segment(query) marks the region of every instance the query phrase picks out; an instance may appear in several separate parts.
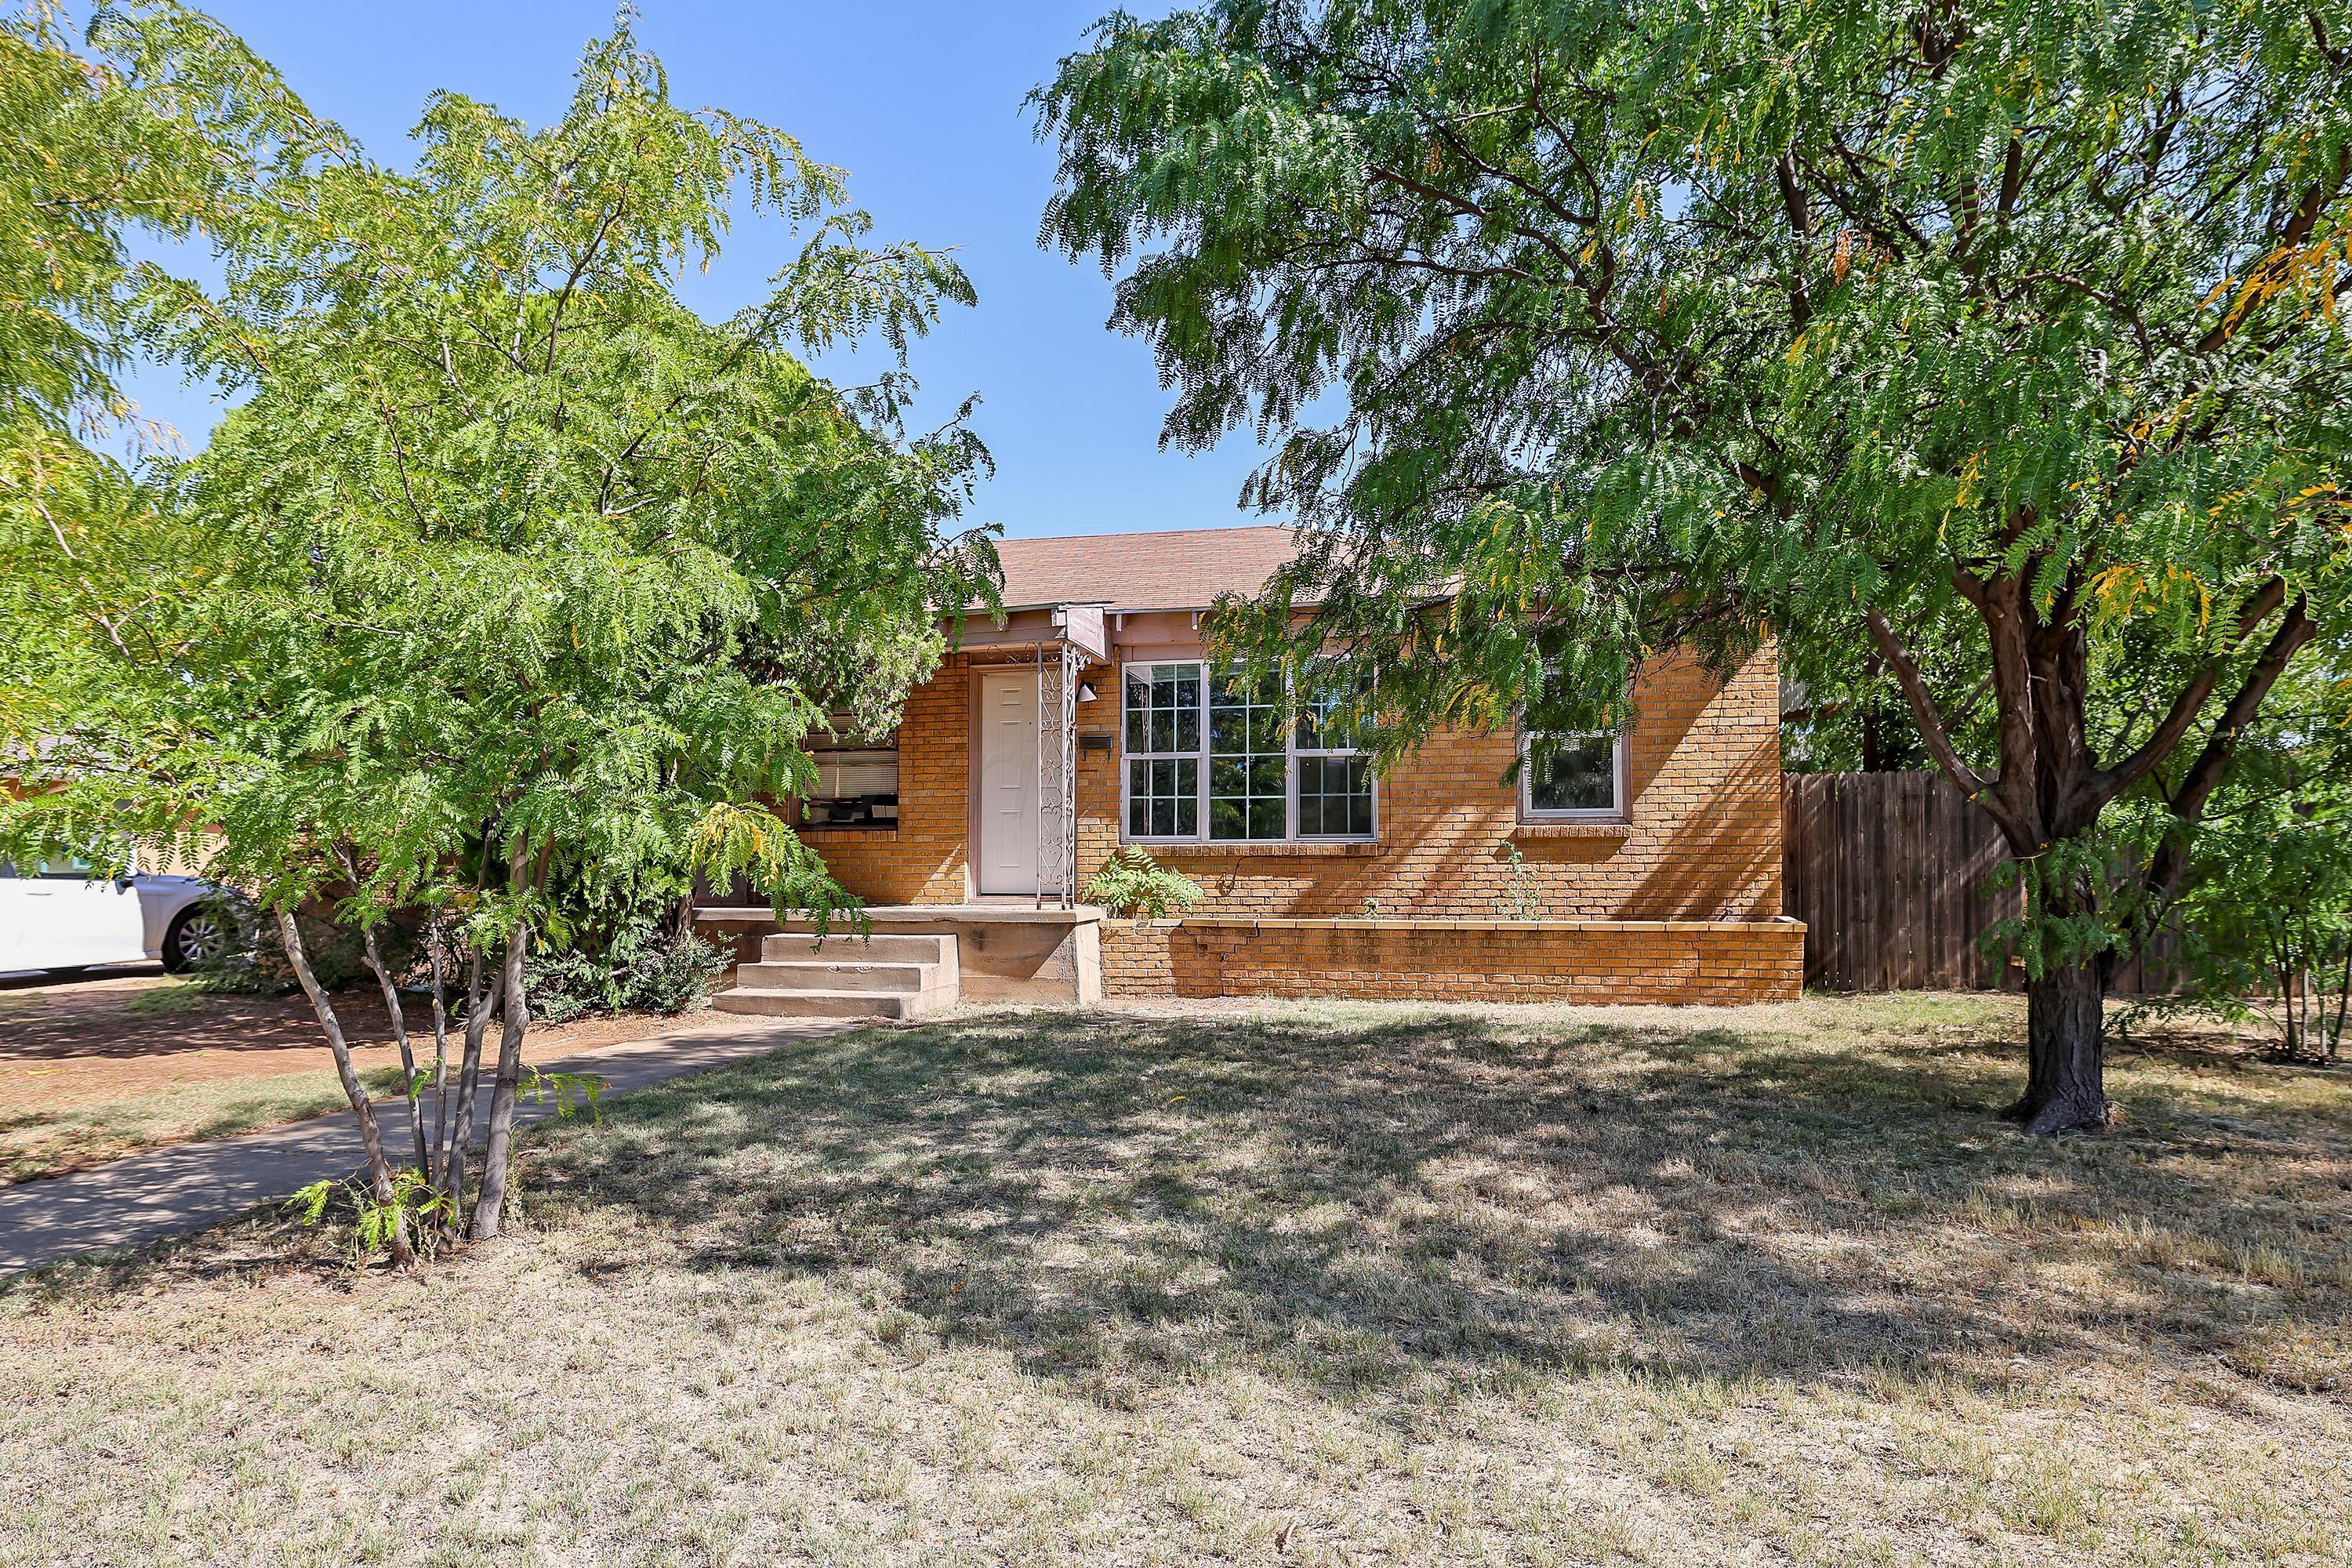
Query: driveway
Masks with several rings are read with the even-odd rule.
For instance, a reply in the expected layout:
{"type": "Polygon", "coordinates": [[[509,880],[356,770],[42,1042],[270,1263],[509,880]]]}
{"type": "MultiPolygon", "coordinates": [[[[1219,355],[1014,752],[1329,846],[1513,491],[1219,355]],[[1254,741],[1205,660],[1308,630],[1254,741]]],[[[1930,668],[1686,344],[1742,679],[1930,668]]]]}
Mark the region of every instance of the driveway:
{"type": "MultiPolygon", "coordinates": [[[[203,1229],[321,1179],[351,1174],[363,1161],[355,1117],[348,1110],[229,1138],[180,1144],[68,1174],[0,1187],[0,1277],[60,1259],[203,1229]]],[[[600,1073],[615,1094],[740,1060],[855,1026],[847,1020],[772,1022],[728,1015],[541,1063],[542,1069],[600,1073]]],[[[404,1150],[410,1137],[404,1100],[380,1101],[376,1109],[389,1149],[404,1150]]],[[[524,1101],[517,1108],[525,1123],[553,1113],[553,1107],[524,1101]]],[[[488,1090],[486,1086],[478,1107],[478,1127],[487,1117],[488,1090]]]]}

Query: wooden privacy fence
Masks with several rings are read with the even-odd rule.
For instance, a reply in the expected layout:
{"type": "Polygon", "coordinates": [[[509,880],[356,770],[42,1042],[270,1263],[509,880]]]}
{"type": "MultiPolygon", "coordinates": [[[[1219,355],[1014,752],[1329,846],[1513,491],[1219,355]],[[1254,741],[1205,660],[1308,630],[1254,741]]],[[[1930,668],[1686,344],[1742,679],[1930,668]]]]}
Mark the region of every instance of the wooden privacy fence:
{"type": "MultiPolygon", "coordinates": [[[[2021,891],[1995,880],[2008,852],[1991,821],[1937,773],[1790,773],[1784,776],[1784,908],[1807,924],[1804,963],[1806,985],[1853,991],[2020,988],[2023,971],[1998,952],[1988,957],[1976,939],[1993,922],[2021,912],[2021,891]]],[[[2135,960],[2118,969],[2113,990],[2129,994],[2168,984],[2172,942],[2159,939],[2153,963],[2135,960]]]]}

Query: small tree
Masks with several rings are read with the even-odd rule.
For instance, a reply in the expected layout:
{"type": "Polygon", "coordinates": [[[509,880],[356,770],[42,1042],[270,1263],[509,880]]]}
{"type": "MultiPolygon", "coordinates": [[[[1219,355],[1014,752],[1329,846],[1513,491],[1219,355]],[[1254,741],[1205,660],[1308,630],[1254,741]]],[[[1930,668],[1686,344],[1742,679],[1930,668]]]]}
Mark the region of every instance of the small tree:
{"type": "MultiPolygon", "coordinates": [[[[2339,1059],[2347,1017],[2352,1017],[2352,683],[2314,669],[2292,682],[2273,712],[2248,734],[2239,767],[2203,819],[2183,855],[2182,892],[2170,915],[2183,937],[2185,965],[2181,999],[2240,1018],[2259,1019],[2274,1031],[2277,1052],[2286,1058],[2333,1063],[2339,1059]]],[[[2141,825],[2149,837],[2161,831],[2160,818],[2141,825]]]]}
{"type": "MultiPolygon", "coordinates": [[[[391,173],[340,144],[283,174],[218,231],[228,272],[225,300],[180,289],[168,342],[249,395],[200,455],[170,471],[163,515],[201,544],[202,570],[145,613],[160,656],[131,660],[103,685],[108,722],[82,726],[37,762],[50,793],[17,816],[51,839],[207,823],[219,832],[215,872],[255,890],[286,944],[341,1067],[349,1063],[331,1001],[308,973],[296,911],[324,900],[369,931],[404,909],[431,910],[452,934],[467,977],[467,1031],[441,1149],[421,1154],[459,1213],[471,1113],[492,1011],[499,1021],[484,1160],[467,1227],[477,1239],[499,1234],[530,1010],[523,965],[533,943],[562,939],[550,878],[629,891],[743,872],[779,903],[831,910],[848,901],[814,853],[753,801],[814,783],[803,740],[831,709],[890,705],[937,663],[936,605],[969,604],[993,578],[989,542],[943,536],[985,454],[961,423],[909,441],[898,430],[905,379],[843,393],[808,373],[793,351],[875,333],[897,351],[970,288],[949,258],[914,246],[864,248],[865,216],[842,207],[842,178],[759,122],[672,105],[662,68],[624,32],[589,48],[565,119],[536,133],[474,101],[445,93],[428,105],[415,173],[391,173]],[[807,244],[760,303],[724,322],[705,321],[677,297],[683,272],[715,257],[740,192],[747,210],[811,226],[807,244]]],[[[378,1205],[394,1201],[390,1156],[368,1139],[378,1205]]],[[[372,942],[382,989],[402,1033],[399,994],[372,942]]],[[[436,1076],[447,1077],[446,1026],[436,1028],[436,1076]]]]}
{"type": "Polygon", "coordinates": [[[2263,1018],[2276,1033],[2278,1052],[2286,1058],[2337,1062],[2352,1003],[2352,817],[2338,790],[2323,800],[2291,795],[2251,806],[2215,837],[2215,871],[2182,900],[2180,918],[2208,947],[2197,978],[2201,994],[2225,1011],[2263,1018]]]}
{"type": "Polygon", "coordinates": [[[1149,23],[1114,16],[1034,100],[1062,158],[1045,236],[1122,277],[1114,324],[1150,337],[1177,398],[1166,438],[1199,448],[1244,419],[1286,437],[1244,499],[1297,511],[1313,529],[1302,558],[1233,635],[1281,644],[1311,596],[1311,637],[1380,668],[1390,751],[1449,721],[1586,731],[1623,723],[1638,662],[1679,645],[1727,669],[1773,629],[1809,685],[1863,646],[1895,675],[1931,758],[1997,825],[2026,874],[2032,914],[2026,1090],[2011,1113],[2036,1132],[2105,1124],[2101,1009],[2105,968],[2179,889],[2183,847],[2273,687],[2305,648],[2347,636],[2352,183],[2352,21],[2338,5],[1919,4],[1917,0],[1647,0],[1581,8],[1537,0],[1232,0],[1149,23]],[[2133,791],[2155,793],[2176,826],[2132,886],[2112,885],[2108,806],[2133,791]],[[1346,399],[1330,428],[1306,423],[1325,393],[1346,399]],[[1982,689],[1976,735],[1951,721],[1982,689]]]}

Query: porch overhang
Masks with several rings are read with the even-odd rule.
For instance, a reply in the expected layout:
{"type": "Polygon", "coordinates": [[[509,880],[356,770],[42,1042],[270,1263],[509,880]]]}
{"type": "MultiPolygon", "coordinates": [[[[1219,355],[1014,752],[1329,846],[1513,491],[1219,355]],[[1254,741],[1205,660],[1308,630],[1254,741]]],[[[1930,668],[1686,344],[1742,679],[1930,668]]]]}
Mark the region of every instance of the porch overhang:
{"type": "Polygon", "coordinates": [[[1061,646],[1072,647],[1092,663],[1109,662],[1108,616],[1105,606],[1098,603],[1072,602],[1004,606],[1001,616],[989,620],[966,619],[958,644],[967,654],[1000,648],[1008,652],[1061,646]]]}

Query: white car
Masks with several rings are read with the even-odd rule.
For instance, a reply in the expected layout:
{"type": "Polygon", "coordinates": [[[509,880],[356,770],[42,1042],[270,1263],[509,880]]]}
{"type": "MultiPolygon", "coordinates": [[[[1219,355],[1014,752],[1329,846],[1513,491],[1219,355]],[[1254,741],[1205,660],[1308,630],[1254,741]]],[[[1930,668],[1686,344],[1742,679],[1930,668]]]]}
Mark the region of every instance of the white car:
{"type": "Polygon", "coordinates": [[[92,881],[86,860],[18,867],[0,861],[0,971],[76,970],[93,965],[160,959],[168,972],[177,973],[220,952],[236,933],[233,893],[203,879],[185,876],[142,874],[92,881]]]}

